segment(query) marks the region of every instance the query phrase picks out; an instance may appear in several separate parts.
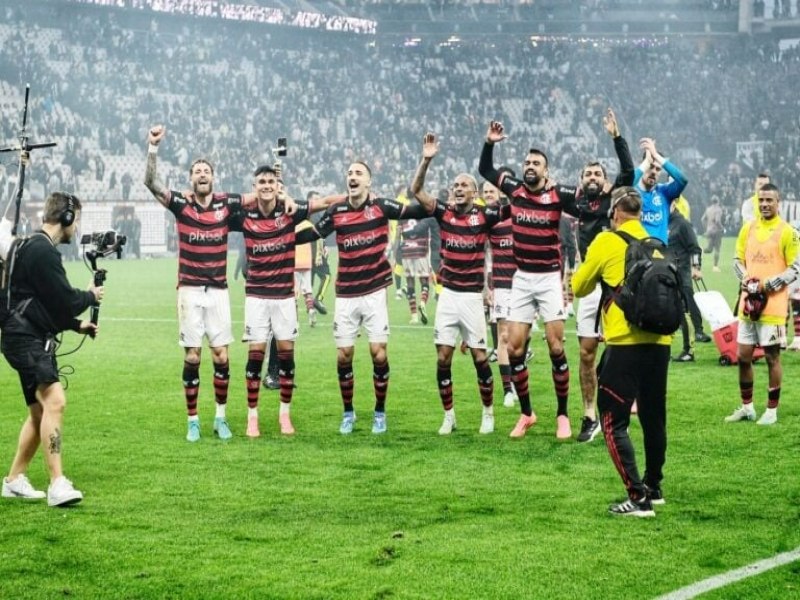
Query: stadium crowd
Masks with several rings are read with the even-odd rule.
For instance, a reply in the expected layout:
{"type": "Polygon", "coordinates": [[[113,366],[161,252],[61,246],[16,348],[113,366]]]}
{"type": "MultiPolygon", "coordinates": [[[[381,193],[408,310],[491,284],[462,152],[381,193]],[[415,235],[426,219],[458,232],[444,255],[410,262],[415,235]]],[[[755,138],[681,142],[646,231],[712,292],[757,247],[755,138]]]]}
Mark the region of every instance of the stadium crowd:
{"type": "MultiPolygon", "coordinates": [[[[253,166],[269,158],[274,136],[287,135],[290,147],[286,176],[292,193],[299,197],[311,187],[329,192],[341,187],[341,172],[356,155],[374,163],[376,182],[388,191],[410,180],[418,137],[428,128],[440,135],[446,158],[441,178],[458,171],[476,172],[481,128],[492,117],[504,121],[515,152],[535,142],[553,156],[551,173],[564,182],[574,182],[586,157],[611,158],[611,149],[603,143],[599,123],[605,107],[614,105],[627,138],[652,137],[685,169],[693,183],[687,191],[696,223],[712,195],[719,195],[734,233],[738,203],[749,194],[753,174],[766,169],[787,192],[800,184],[800,122],[797,96],[785,82],[800,60],[800,50],[753,38],[508,40],[492,37],[466,42],[423,41],[415,45],[342,34],[285,38],[271,30],[200,19],[148,20],[134,13],[90,12],[71,21],[67,30],[55,15],[6,8],[0,35],[5,51],[0,58],[0,85],[4,90],[0,113],[0,139],[11,142],[16,137],[21,81],[36,81],[32,119],[37,137],[60,141],[58,150],[36,162],[30,173],[34,194],[43,198],[52,189],[75,191],[86,199],[144,199],[139,142],[149,122],[165,122],[171,131],[171,145],[165,149],[164,179],[172,188],[184,185],[190,160],[203,154],[216,164],[221,189],[247,189],[253,166]],[[757,153],[737,154],[738,142],[762,142],[757,153]]],[[[0,170],[0,193],[10,189],[14,170],[10,163],[0,170]]],[[[610,3],[587,3],[602,9],[610,3]]]]}

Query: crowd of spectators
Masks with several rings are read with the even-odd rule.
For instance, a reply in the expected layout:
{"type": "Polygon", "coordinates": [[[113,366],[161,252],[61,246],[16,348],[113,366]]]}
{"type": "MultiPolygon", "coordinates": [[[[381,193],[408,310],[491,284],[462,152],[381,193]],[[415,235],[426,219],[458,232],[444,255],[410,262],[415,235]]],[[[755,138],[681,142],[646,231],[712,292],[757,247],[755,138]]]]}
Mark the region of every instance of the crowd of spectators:
{"type": "MultiPolygon", "coordinates": [[[[800,184],[800,101],[793,84],[800,64],[798,47],[781,48],[776,41],[741,36],[712,38],[500,39],[494,37],[448,42],[425,40],[412,45],[347,34],[280,34],[271,29],[206,19],[143,19],[141,15],[101,10],[73,12],[68,24],[56,16],[6,9],[0,29],[0,88],[0,144],[13,142],[18,131],[19,91],[24,82],[31,81],[34,99],[31,121],[38,138],[59,140],[57,151],[41,151],[29,173],[33,188],[42,194],[59,187],[91,199],[148,199],[142,180],[147,126],[164,122],[168,132],[160,158],[160,175],[171,188],[186,187],[189,162],[202,155],[216,164],[217,189],[249,190],[253,167],[272,160],[271,149],[279,135],[290,140],[284,169],[290,192],[300,198],[311,188],[325,192],[343,189],[346,164],[360,156],[372,165],[377,189],[387,195],[411,178],[425,130],[435,131],[441,139],[441,158],[430,175],[432,186],[443,187],[460,170],[477,173],[477,159],[489,119],[503,120],[510,137],[497,156],[518,170],[528,146],[546,149],[556,178],[574,184],[580,166],[592,156],[607,160],[613,172],[612,148],[602,130],[601,117],[607,105],[614,108],[633,147],[641,136],[655,137],[659,148],[684,170],[690,181],[686,194],[698,219],[713,193],[719,196],[734,220],[735,206],[749,194],[754,173],[768,170],[781,189],[796,190],[800,184]],[[762,153],[736,160],[737,142],[763,142],[762,153]]],[[[0,186],[9,184],[14,166],[1,157],[0,186]]]]}

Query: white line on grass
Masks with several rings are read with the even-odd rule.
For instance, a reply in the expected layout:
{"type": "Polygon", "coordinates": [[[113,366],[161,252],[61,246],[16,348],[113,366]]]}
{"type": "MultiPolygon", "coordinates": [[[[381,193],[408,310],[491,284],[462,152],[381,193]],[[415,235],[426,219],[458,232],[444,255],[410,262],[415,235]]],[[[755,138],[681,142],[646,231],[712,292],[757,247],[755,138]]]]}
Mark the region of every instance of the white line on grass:
{"type": "Polygon", "coordinates": [[[745,566],[695,583],[657,598],[656,600],[688,600],[707,592],[765,572],[778,567],[797,561],[800,557],[800,547],[791,551],[779,554],[774,556],[745,566]]]}

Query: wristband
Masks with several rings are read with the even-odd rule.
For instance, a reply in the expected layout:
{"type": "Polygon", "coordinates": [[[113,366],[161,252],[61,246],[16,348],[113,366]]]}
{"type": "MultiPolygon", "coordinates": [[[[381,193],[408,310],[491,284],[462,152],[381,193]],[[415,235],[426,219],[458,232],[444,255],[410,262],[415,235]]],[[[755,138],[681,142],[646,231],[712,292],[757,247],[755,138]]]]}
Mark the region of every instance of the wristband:
{"type": "Polygon", "coordinates": [[[148,154],[157,154],[158,149],[158,145],[157,145],[150,143],[148,145],[148,154]]]}

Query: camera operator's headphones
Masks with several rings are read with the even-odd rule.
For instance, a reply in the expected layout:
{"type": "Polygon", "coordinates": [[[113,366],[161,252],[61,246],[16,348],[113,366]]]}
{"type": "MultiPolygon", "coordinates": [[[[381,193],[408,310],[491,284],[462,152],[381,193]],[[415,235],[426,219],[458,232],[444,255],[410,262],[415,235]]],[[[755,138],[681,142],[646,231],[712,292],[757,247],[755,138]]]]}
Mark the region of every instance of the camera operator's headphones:
{"type": "Polygon", "coordinates": [[[65,228],[66,228],[73,224],[75,220],[75,199],[73,195],[66,193],[64,194],[67,203],[63,211],[59,217],[59,223],[65,228]]]}

